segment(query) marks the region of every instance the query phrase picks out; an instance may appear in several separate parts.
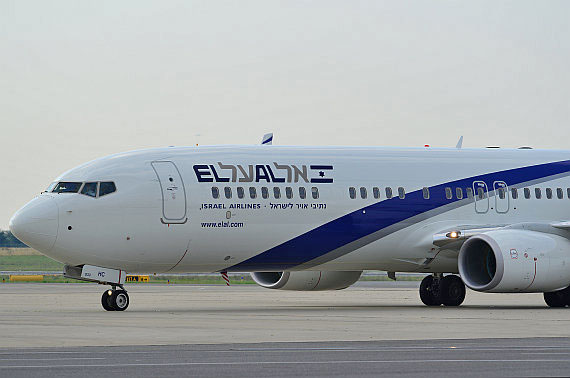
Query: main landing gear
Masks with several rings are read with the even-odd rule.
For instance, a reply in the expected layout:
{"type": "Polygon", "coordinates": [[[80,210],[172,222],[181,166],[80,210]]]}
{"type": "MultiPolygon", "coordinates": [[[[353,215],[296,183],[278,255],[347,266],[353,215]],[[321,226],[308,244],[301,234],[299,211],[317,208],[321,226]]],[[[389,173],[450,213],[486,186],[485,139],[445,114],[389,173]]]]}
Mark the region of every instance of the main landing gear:
{"type": "Polygon", "coordinates": [[[422,302],[428,306],[438,306],[442,305],[449,306],[459,306],[464,301],[466,290],[464,283],[458,276],[454,275],[443,276],[442,274],[433,275],[427,276],[422,280],[419,291],[422,302]]]}
{"type": "Polygon", "coordinates": [[[570,287],[553,292],[548,292],[544,293],[544,299],[546,303],[549,307],[558,308],[562,308],[570,306],[570,287]]]}
{"type": "Polygon", "coordinates": [[[119,285],[120,289],[118,291],[114,285],[111,289],[105,291],[102,296],[101,301],[103,308],[108,311],[122,311],[126,310],[129,304],[129,297],[126,291],[122,285],[119,285]]]}

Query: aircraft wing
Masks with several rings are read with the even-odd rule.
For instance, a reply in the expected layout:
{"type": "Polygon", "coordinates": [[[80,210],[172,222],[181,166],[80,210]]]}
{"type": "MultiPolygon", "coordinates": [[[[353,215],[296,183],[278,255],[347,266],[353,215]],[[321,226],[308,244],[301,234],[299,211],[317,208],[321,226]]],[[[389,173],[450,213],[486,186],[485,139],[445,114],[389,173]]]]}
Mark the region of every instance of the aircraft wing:
{"type": "Polygon", "coordinates": [[[559,229],[570,230],[570,221],[562,221],[560,222],[556,222],[551,224],[551,226],[559,229]]]}
{"type": "Polygon", "coordinates": [[[464,241],[473,236],[486,232],[493,231],[504,228],[507,225],[490,225],[486,226],[461,226],[453,229],[449,229],[435,234],[433,236],[433,244],[441,248],[450,249],[460,248],[464,241]]]}
{"type": "Polygon", "coordinates": [[[471,237],[483,233],[506,228],[515,229],[528,229],[540,232],[549,232],[547,229],[551,227],[558,229],[566,230],[570,231],[570,221],[561,221],[548,224],[527,224],[526,226],[520,225],[496,225],[474,226],[461,226],[444,230],[433,235],[433,244],[441,249],[455,250],[459,250],[464,242],[471,237]]]}

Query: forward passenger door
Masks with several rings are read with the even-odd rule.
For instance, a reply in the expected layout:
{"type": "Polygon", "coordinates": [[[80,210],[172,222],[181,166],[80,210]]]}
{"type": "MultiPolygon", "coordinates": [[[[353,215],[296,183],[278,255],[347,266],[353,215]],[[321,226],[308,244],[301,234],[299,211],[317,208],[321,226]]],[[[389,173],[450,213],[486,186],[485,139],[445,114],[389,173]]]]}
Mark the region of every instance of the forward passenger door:
{"type": "Polygon", "coordinates": [[[161,220],[164,224],[183,223],[187,221],[186,215],[187,209],[185,187],[181,176],[175,164],[171,161],[156,161],[151,164],[159,180],[162,193],[163,216],[161,220]]]}

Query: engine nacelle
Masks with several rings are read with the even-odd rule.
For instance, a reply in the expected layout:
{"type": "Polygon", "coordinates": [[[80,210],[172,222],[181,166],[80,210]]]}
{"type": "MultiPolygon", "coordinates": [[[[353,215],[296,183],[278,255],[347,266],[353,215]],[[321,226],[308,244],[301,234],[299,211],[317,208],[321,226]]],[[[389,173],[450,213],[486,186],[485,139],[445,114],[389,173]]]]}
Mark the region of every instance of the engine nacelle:
{"type": "Polygon", "coordinates": [[[294,271],[292,272],[261,272],[251,273],[253,280],[259,285],[266,288],[286,290],[309,291],[336,290],[347,288],[356,282],[360,277],[363,271],[294,271]]]}
{"type": "Polygon", "coordinates": [[[477,235],[470,238],[464,243],[459,253],[458,265],[461,276],[465,284],[473,290],[484,292],[549,292],[570,286],[570,241],[562,236],[533,231],[517,230],[510,229],[493,231],[477,235]]]}

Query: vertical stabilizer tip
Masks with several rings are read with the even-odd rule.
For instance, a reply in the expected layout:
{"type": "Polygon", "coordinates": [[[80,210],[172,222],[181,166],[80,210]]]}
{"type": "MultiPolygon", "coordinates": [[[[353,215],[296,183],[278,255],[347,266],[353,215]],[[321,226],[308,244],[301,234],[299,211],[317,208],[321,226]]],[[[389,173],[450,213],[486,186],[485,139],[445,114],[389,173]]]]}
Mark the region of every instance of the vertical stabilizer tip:
{"type": "Polygon", "coordinates": [[[460,136],[460,137],[456,145],[457,150],[458,149],[461,149],[462,147],[463,140],[463,136],[460,136]]]}
{"type": "Polygon", "coordinates": [[[261,144],[264,145],[272,145],[273,137],[273,133],[268,133],[263,136],[261,144]]]}

